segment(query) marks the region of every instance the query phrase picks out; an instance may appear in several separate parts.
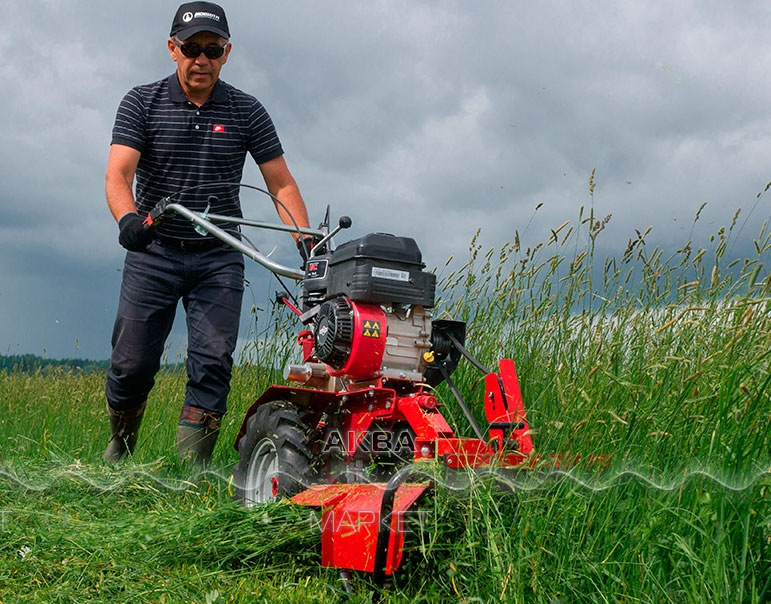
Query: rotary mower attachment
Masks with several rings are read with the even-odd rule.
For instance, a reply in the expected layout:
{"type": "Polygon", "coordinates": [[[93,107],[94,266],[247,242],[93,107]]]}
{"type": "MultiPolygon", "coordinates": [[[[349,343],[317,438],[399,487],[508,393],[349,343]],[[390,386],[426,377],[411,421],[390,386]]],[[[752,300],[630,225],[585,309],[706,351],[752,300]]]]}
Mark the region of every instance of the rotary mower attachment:
{"type": "MultiPolygon", "coordinates": [[[[330,482],[314,485],[292,497],[291,501],[297,504],[321,508],[322,546],[322,565],[373,573],[378,583],[398,569],[401,562],[406,528],[405,515],[432,484],[431,478],[437,474],[436,462],[448,472],[485,467],[515,468],[527,462],[532,447],[513,362],[501,359],[498,373],[488,374],[485,410],[490,427],[490,440],[456,437],[440,413],[435,397],[421,389],[401,395],[381,388],[363,391],[360,396],[348,395],[348,401],[339,408],[346,416],[349,434],[358,434],[361,438],[354,438],[347,456],[352,459],[357,458],[357,448],[368,449],[367,438],[374,425],[406,428],[412,439],[413,447],[404,457],[412,456],[412,461],[391,475],[387,482],[358,483],[330,482]]],[[[411,439],[403,437],[404,444],[411,439]]]]}

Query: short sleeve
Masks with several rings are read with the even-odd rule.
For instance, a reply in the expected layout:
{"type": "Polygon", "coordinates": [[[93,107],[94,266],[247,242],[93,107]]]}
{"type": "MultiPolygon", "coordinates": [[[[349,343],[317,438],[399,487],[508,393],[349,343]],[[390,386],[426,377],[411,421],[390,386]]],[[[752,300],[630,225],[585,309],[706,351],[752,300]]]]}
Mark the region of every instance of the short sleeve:
{"type": "Polygon", "coordinates": [[[264,163],[283,155],[283,150],[273,122],[267,111],[261,103],[255,100],[250,113],[248,130],[249,134],[247,144],[248,150],[257,164],[264,163]]]}
{"type": "Polygon", "coordinates": [[[146,139],[146,115],[145,106],[142,97],[137,89],[132,89],[123,98],[118,108],[112,133],[111,143],[129,146],[141,152],[144,151],[146,139]]]}

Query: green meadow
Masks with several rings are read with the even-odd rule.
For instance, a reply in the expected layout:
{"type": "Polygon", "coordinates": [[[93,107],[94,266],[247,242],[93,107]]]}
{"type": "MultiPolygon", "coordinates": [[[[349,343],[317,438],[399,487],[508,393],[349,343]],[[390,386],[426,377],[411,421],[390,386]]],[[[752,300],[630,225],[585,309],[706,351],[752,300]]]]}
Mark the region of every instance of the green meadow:
{"type": "MultiPolygon", "coordinates": [[[[652,232],[637,232],[613,256],[596,253],[609,220],[588,209],[556,228],[538,245],[524,245],[527,233],[516,233],[505,247],[484,250],[476,238],[459,258],[438,269],[440,298],[434,317],[468,321],[467,347],[492,369],[500,356],[515,360],[539,462],[534,469],[506,478],[473,474],[465,488],[444,488],[440,482],[413,516],[403,566],[381,590],[364,575],[353,575],[351,602],[704,603],[759,603],[771,601],[771,330],[770,227],[758,224],[751,255],[736,257],[739,224],[748,229],[740,212],[704,242],[685,241],[673,252],[651,244],[652,232]],[[561,455],[574,462],[557,467],[548,455],[561,455]]],[[[245,411],[265,386],[279,380],[284,363],[294,354],[292,319],[277,312],[259,320],[272,326],[254,337],[263,343],[235,373],[230,404],[212,469],[200,475],[175,460],[174,436],[186,378],[179,368],[163,371],[152,394],[135,458],[115,467],[100,461],[108,436],[101,371],[0,372],[0,602],[339,602],[344,598],[337,571],[320,567],[320,522],[310,510],[279,502],[246,510],[233,502],[230,472],[238,456],[232,445],[245,411]]],[[[475,368],[463,362],[453,378],[481,420],[484,385],[475,368]]],[[[447,417],[460,435],[473,436],[449,391],[437,389],[447,417]]]]}

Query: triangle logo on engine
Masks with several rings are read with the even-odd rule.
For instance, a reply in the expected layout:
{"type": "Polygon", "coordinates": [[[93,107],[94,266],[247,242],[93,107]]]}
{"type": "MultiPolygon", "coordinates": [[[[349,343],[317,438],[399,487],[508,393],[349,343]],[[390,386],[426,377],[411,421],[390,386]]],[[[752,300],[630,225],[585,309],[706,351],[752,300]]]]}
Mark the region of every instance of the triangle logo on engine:
{"type": "Polygon", "coordinates": [[[363,337],[380,338],[380,322],[374,321],[365,321],[363,327],[363,331],[362,333],[363,337]]]}

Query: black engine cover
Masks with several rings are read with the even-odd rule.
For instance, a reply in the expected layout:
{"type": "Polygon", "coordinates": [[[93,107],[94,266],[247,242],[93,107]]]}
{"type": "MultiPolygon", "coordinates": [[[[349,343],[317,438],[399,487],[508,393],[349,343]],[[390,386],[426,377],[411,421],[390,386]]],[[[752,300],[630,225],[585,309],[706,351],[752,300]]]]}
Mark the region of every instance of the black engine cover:
{"type": "Polygon", "coordinates": [[[340,295],[345,295],[355,302],[382,304],[406,304],[433,307],[435,300],[436,275],[423,271],[422,255],[414,239],[381,233],[374,233],[345,243],[332,252],[315,257],[307,263],[304,284],[304,300],[306,308],[340,295]]]}

